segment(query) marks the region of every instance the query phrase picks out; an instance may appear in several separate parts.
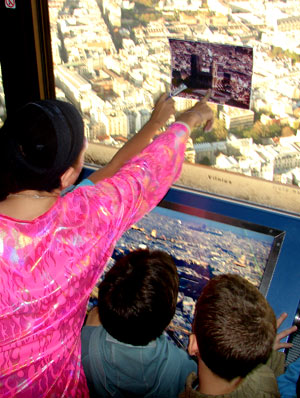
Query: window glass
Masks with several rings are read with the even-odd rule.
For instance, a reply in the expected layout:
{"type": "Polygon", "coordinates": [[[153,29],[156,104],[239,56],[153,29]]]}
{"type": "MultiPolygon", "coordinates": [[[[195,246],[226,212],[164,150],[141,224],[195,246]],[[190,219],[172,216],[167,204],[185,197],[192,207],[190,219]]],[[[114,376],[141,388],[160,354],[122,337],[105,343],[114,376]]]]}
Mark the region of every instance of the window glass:
{"type": "Polygon", "coordinates": [[[0,127],[2,126],[4,121],[6,117],[6,112],[5,99],[3,85],[2,75],[1,64],[0,66],[0,127]]]}
{"type": "MultiPolygon", "coordinates": [[[[72,102],[83,114],[86,135],[90,143],[86,158],[88,162],[103,164],[149,119],[154,103],[161,93],[170,90],[171,75],[169,38],[248,46],[254,49],[251,104],[250,110],[221,105],[212,104],[216,117],[213,132],[205,133],[199,128],[194,130],[186,152],[186,161],[179,184],[213,193],[217,193],[278,208],[299,212],[300,152],[300,49],[299,45],[300,15],[299,1],[293,0],[267,2],[258,0],[246,1],[192,0],[48,0],[57,98],[72,102]]],[[[196,101],[176,97],[176,110],[183,111],[196,101]]]]}

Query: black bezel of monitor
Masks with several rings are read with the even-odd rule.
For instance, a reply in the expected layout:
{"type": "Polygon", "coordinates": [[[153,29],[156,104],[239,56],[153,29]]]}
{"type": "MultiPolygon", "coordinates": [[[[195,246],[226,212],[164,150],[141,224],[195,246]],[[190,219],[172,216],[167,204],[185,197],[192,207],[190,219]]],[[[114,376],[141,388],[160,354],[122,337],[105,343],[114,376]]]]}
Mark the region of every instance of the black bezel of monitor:
{"type": "Polygon", "coordinates": [[[280,251],[284,238],[285,232],[277,229],[262,225],[248,222],[244,220],[227,216],[202,209],[172,202],[164,200],[159,203],[158,207],[160,207],[197,217],[210,220],[215,221],[221,224],[225,224],[252,231],[273,237],[274,238],[264,270],[264,272],[259,287],[260,292],[266,297],[269,288],[280,251]]]}

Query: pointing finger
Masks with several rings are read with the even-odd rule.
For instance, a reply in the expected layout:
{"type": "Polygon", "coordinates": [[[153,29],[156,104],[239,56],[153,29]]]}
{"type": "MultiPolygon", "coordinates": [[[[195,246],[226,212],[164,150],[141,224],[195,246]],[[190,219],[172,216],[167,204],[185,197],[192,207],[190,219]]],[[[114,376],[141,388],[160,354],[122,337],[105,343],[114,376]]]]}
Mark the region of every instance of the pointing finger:
{"type": "Polygon", "coordinates": [[[209,98],[210,98],[212,91],[211,89],[208,89],[205,95],[200,101],[202,103],[206,103],[209,98]]]}

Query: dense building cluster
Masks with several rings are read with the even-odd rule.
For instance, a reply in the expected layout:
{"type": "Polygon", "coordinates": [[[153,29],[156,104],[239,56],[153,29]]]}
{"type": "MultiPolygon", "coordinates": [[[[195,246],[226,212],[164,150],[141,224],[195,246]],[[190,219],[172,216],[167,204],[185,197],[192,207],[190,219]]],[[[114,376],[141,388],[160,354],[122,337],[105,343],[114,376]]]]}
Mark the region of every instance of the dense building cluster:
{"type": "MultiPolygon", "coordinates": [[[[231,2],[215,0],[210,0],[204,5],[201,1],[191,2],[187,1],[161,0],[150,10],[159,13],[159,18],[142,23],[132,23],[132,14],[139,12],[133,1],[83,0],[49,0],[53,56],[58,98],[71,100],[84,115],[86,134],[91,142],[120,146],[148,120],[156,98],[170,88],[171,76],[169,38],[252,47],[254,57],[252,82],[251,109],[266,115],[271,113],[275,116],[270,122],[283,121],[294,128],[299,120],[295,111],[299,105],[300,65],[287,58],[275,58],[270,56],[271,47],[276,46],[298,53],[299,17],[299,8],[296,1],[279,2],[235,1],[231,2]]],[[[297,168],[290,168],[288,163],[278,161],[287,150],[281,141],[267,143],[267,148],[258,148],[268,156],[257,155],[257,147],[248,148],[246,159],[244,154],[216,153],[213,147],[222,143],[198,144],[189,149],[189,160],[198,162],[206,150],[208,158],[215,161],[212,165],[232,170],[250,175],[287,182],[295,182],[300,164],[298,138],[294,137],[289,144],[289,156],[294,160],[289,163],[297,168]],[[271,171],[263,172],[266,168],[271,171]]],[[[218,114],[228,130],[234,127],[254,125],[254,112],[225,106],[218,114]]],[[[243,62],[237,54],[232,55],[231,60],[246,73],[250,73],[252,66],[247,61],[243,62]]],[[[178,111],[188,108],[193,101],[177,97],[176,102],[178,111]]],[[[222,66],[222,54],[219,55],[218,75],[222,74],[229,65],[222,66]]],[[[228,136],[226,147],[231,145],[232,137],[228,136]]],[[[234,79],[230,79],[230,85],[234,84],[234,79]]]]}

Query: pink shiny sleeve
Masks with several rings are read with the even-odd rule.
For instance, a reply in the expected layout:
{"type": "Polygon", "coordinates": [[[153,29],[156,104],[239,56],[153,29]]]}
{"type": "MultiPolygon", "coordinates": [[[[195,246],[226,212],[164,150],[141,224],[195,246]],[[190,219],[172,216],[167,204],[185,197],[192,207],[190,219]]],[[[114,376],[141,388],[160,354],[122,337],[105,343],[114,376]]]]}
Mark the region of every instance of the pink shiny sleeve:
{"type": "Polygon", "coordinates": [[[165,195],[172,184],[179,176],[181,171],[186,144],[189,134],[187,126],[180,123],[175,123],[170,126],[168,130],[157,138],[137,156],[123,166],[113,177],[104,180],[100,182],[95,186],[101,199],[101,203],[112,217],[114,226],[118,231],[116,239],[120,237],[124,231],[141,218],[145,214],[153,209],[165,195]]]}
{"type": "Polygon", "coordinates": [[[176,123],[151,143],[144,151],[129,162],[115,175],[92,186],[82,186],[58,199],[54,206],[41,216],[31,221],[21,221],[0,215],[0,277],[3,288],[0,297],[0,397],[26,398],[31,397],[51,398],[56,397],[88,397],[88,391],[81,362],[80,332],[85,315],[88,298],[93,287],[103,271],[117,241],[124,231],[154,207],[163,197],[171,185],[179,175],[184,157],[185,145],[188,135],[188,129],[184,124],[176,123]]]}

